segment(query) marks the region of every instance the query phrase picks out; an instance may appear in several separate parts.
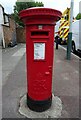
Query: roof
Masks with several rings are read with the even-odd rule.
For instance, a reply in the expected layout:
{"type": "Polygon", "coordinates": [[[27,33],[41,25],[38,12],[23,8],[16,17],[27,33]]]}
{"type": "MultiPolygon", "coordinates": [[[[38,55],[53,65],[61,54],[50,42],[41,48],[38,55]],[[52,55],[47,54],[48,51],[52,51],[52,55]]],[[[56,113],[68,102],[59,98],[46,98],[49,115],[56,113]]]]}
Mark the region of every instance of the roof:
{"type": "Polygon", "coordinates": [[[10,15],[4,12],[4,7],[0,4],[1,9],[2,8],[4,16],[5,15],[10,16],[10,15]]]}
{"type": "Polygon", "coordinates": [[[1,6],[4,10],[4,8],[0,3],[0,8],[1,6]]]}
{"type": "Polygon", "coordinates": [[[4,13],[4,8],[0,3],[0,6],[3,10],[4,13]]]}

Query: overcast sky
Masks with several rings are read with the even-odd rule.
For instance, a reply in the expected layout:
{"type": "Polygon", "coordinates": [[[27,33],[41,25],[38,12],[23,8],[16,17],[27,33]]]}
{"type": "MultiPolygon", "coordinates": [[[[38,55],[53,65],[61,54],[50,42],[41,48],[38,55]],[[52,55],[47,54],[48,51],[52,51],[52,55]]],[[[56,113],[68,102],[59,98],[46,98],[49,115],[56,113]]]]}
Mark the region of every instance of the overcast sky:
{"type": "MultiPolygon", "coordinates": [[[[71,0],[34,0],[37,1],[42,1],[44,3],[44,7],[53,8],[61,11],[62,12],[68,7],[70,7],[70,4],[71,0]]],[[[10,14],[11,13],[13,12],[13,6],[16,4],[14,3],[18,0],[0,0],[0,4],[5,8],[5,12],[10,14]]],[[[74,0],[74,16],[76,16],[79,12],[79,3],[81,0],[74,0]]]]}

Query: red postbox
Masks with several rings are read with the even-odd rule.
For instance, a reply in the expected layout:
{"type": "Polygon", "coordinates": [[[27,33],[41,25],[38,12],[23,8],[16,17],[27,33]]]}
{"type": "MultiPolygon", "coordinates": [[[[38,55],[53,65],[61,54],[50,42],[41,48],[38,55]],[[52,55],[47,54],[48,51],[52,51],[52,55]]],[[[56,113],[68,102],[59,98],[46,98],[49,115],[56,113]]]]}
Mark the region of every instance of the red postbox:
{"type": "Polygon", "coordinates": [[[52,74],[53,64],[54,46],[54,28],[56,21],[58,21],[62,15],[61,12],[50,8],[44,8],[40,7],[42,8],[31,8],[24,10],[19,13],[20,18],[21,18],[26,26],[26,50],[27,68],[27,104],[29,108],[35,111],[41,112],[47,109],[51,106],[52,100],[52,74]]]}

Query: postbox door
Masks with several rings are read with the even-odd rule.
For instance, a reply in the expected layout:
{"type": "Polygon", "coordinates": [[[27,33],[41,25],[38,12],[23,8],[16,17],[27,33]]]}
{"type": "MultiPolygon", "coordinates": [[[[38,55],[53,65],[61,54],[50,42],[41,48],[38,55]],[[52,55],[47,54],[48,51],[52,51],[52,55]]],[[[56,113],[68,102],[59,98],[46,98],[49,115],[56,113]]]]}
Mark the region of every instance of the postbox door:
{"type": "Polygon", "coordinates": [[[35,39],[37,40],[33,39],[29,42],[32,42],[28,45],[30,49],[28,53],[28,90],[29,96],[30,96],[35,100],[42,100],[50,98],[50,97],[52,93],[52,74],[53,58],[53,49],[54,43],[53,39],[50,39],[50,41],[47,37],[47,39],[42,39],[39,38],[35,39]]]}

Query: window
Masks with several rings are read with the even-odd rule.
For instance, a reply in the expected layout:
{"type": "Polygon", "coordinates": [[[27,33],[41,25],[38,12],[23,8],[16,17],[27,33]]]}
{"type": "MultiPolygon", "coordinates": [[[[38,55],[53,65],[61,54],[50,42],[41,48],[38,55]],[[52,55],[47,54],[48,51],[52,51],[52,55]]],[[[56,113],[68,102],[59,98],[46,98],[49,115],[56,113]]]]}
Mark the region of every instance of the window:
{"type": "Polygon", "coordinates": [[[8,26],[9,26],[9,16],[6,14],[4,14],[4,24],[8,26]]]}

